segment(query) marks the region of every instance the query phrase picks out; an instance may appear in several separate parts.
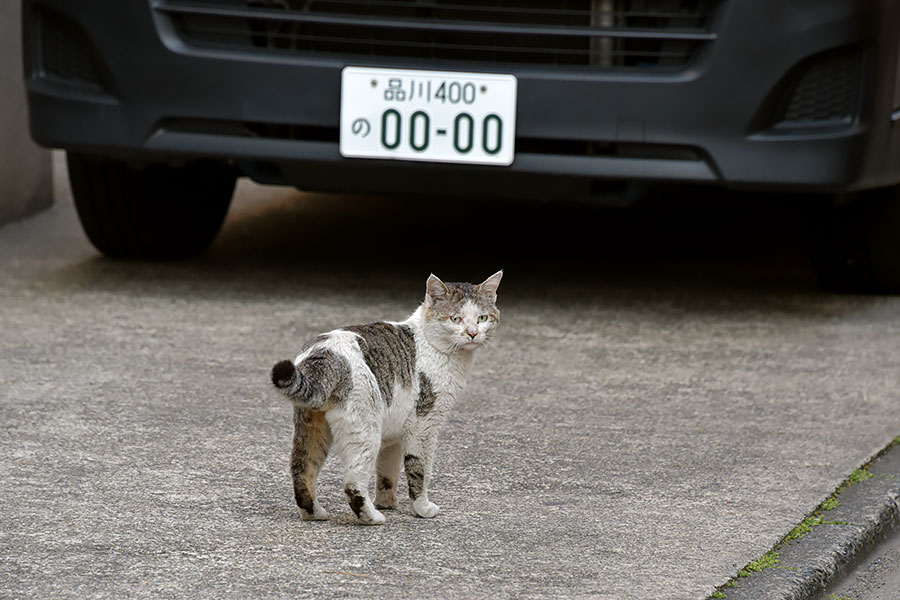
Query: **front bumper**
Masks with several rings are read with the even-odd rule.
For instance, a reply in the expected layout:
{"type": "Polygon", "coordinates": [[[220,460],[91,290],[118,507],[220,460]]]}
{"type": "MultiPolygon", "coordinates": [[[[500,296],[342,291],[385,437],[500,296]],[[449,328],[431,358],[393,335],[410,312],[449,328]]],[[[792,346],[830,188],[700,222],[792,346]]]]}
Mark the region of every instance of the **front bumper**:
{"type": "Polygon", "coordinates": [[[712,183],[744,188],[844,191],[900,183],[900,125],[890,119],[900,106],[898,55],[900,35],[900,0],[813,0],[722,0],[709,27],[715,38],[683,71],[661,73],[443,62],[406,58],[369,60],[253,52],[191,45],[174,29],[163,0],[24,0],[23,15],[27,89],[32,137],[44,146],[125,156],[210,156],[234,160],[256,179],[318,189],[377,191],[478,190],[491,193],[548,181],[655,180],[712,183]],[[341,70],[348,65],[514,73],[518,78],[517,154],[511,167],[472,167],[342,158],[337,150],[341,70]],[[849,102],[848,115],[820,119],[803,112],[805,103],[849,102]],[[88,75],[62,78],[58,71],[76,58],[87,64],[88,75]],[[46,65],[49,56],[64,65],[46,65]],[[797,103],[798,89],[809,96],[797,103]],[[799,109],[799,118],[784,120],[799,109]]]}

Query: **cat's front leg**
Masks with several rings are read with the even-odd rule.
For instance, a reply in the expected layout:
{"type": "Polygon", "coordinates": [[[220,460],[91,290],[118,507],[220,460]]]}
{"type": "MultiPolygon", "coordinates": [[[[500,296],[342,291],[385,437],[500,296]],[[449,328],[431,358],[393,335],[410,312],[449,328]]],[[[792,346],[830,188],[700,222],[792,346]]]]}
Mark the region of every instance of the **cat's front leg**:
{"type": "Polygon", "coordinates": [[[430,501],[428,497],[428,486],[430,479],[436,444],[436,432],[432,430],[423,434],[414,434],[409,436],[404,445],[404,467],[406,474],[409,492],[413,510],[416,515],[423,518],[431,518],[437,515],[440,510],[439,506],[430,501]]]}

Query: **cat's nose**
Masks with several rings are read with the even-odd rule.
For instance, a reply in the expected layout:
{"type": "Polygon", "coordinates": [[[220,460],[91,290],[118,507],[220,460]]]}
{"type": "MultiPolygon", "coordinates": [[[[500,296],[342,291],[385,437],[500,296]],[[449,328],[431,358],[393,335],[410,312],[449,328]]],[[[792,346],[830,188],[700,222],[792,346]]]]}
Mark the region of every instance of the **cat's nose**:
{"type": "Polygon", "coordinates": [[[467,328],[466,332],[468,336],[472,339],[474,339],[477,335],[477,329],[476,331],[468,330],[467,328]]]}

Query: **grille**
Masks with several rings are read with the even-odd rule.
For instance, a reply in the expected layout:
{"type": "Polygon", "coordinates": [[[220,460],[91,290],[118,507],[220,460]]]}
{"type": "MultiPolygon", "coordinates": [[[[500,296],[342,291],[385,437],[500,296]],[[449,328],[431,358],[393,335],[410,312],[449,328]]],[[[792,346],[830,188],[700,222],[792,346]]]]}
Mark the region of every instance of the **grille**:
{"type": "Polygon", "coordinates": [[[716,0],[492,0],[234,0],[168,0],[155,8],[170,17],[178,33],[189,45],[274,52],[362,57],[401,57],[440,60],[631,69],[681,69],[688,65],[703,45],[715,39],[709,27],[716,0]]]}
{"type": "Polygon", "coordinates": [[[794,88],[782,122],[784,124],[817,124],[837,122],[842,123],[852,120],[856,113],[861,69],[861,54],[857,52],[844,52],[815,59],[813,63],[806,66],[794,88]]]}
{"type": "MultiPolygon", "coordinates": [[[[516,149],[518,153],[530,153],[550,155],[648,159],[682,161],[700,161],[705,157],[700,150],[691,146],[641,143],[616,143],[579,140],[566,140],[539,138],[516,137],[516,149]]],[[[267,139],[325,142],[337,144],[339,140],[338,127],[296,125],[290,124],[209,119],[171,119],[159,124],[158,129],[162,131],[195,134],[231,136],[267,139]]]]}
{"type": "Polygon", "coordinates": [[[40,44],[40,75],[83,87],[101,89],[101,83],[93,58],[91,47],[85,35],[68,19],[51,11],[43,9],[36,12],[40,44]]]}

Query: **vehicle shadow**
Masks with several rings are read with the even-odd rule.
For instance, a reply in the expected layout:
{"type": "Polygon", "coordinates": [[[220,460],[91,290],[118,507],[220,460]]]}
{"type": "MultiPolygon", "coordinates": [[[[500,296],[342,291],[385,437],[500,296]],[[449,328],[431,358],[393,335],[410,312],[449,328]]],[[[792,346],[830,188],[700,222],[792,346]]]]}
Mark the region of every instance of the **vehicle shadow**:
{"type": "Polygon", "coordinates": [[[260,267],[282,271],[287,278],[303,278],[332,275],[342,278],[421,279],[431,271],[449,280],[483,278],[502,267],[529,287],[566,284],[591,287],[690,288],[751,291],[816,292],[816,283],[803,246],[803,201],[781,197],[732,193],[719,190],[670,187],[661,189],[643,204],[626,209],[612,209],[586,204],[474,198],[335,196],[284,191],[273,194],[242,194],[217,244],[197,262],[210,269],[254,271],[260,267]]]}
{"type": "Polygon", "coordinates": [[[756,297],[775,293],[827,297],[819,292],[803,247],[803,201],[796,198],[734,193],[715,189],[667,187],[650,196],[646,203],[626,209],[611,209],[588,204],[472,198],[352,196],[304,193],[284,188],[268,188],[242,182],[222,233],[207,253],[192,260],[157,263],[118,262],[99,258],[72,265],[69,275],[84,284],[111,288],[134,285],[147,288],[164,283],[191,295],[221,294],[222,289],[253,296],[303,296],[352,290],[386,298],[408,298],[409,289],[418,289],[431,271],[446,280],[480,281],[502,267],[505,271],[504,291],[534,301],[552,301],[563,293],[567,302],[579,302],[600,295],[650,299],[671,296],[702,298],[728,296],[756,297]]]}

